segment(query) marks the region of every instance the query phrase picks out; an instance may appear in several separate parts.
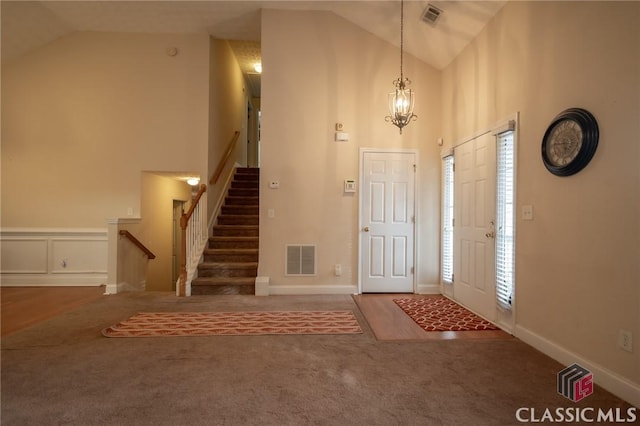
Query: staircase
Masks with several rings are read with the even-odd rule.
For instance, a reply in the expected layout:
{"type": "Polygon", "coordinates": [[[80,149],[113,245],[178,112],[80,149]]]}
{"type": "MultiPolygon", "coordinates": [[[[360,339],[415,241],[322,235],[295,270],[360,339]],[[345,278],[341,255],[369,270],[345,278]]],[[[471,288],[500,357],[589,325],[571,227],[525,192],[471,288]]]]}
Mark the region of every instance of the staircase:
{"type": "Polygon", "coordinates": [[[198,267],[197,277],[191,281],[191,295],[249,294],[255,294],[255,279],[257,275],[259,238],[259,168],[237,168],[211,236],[209,240],[209,245],[204,252],[204,260],[198,267]]]}

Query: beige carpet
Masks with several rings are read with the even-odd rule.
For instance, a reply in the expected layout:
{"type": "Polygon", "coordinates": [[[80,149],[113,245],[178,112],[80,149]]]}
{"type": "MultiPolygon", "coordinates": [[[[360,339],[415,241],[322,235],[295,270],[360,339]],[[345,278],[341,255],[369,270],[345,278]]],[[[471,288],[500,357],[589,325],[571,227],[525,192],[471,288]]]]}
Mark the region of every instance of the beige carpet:
{"type": "Polygon", "coordinates": [[[594,393],[576,404],[557,393],[557,373],[566,367],[516,339],[484,340],[434,340],[415,342],[378,342],[351,296],[200,296],[180,299],[169,293],[148,293],[104,296],[97,301],[2,338],[1,413],[2,425],[49,425],[222,426],[379,425],[517,425],[515,414],[519,407],[534,407],[537,413],[562,407],[620,407],[625,413],[628,405],[596,385],[594,393]],[[176,338],[104,339],[101,330],[139,312],[211,312],[290,311],[352,311],[363,329],[363,334],[231,336],[176,338]]]}

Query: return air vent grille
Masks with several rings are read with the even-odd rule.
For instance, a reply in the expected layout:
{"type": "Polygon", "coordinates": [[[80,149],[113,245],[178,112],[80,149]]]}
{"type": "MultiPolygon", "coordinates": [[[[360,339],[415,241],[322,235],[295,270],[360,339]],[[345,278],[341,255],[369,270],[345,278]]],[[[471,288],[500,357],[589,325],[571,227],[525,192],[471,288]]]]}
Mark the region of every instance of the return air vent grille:
{"type": "Polygon", "coordinates": [[[286,245],[286,275],[298,276],[303,275],[312,276],[316,274],[316,245],[286,245]]]}
{"type": "Polygon", "coordinates": [[[424,11],[422,16],[422,20],[427,23],[435,26],[437,22],[440,18],[443,12],[442,10],[432,4],[428,4],[426,9],[424,11]]]}

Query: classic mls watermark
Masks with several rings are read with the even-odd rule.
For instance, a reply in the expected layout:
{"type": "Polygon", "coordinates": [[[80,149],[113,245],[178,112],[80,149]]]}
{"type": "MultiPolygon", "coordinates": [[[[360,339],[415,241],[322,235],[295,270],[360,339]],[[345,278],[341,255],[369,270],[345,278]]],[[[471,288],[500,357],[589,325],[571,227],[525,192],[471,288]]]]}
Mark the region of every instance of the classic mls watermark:
{"type": "MultiPolygon", "coordinates": [[[[537,410],[531,407],[521,407],[516,410],[515,416],[518,421],[523,423],[558,422],[567,422],[602,423],[606,422],[617,423],[633,423],[637,421],[636,407],[625,409],[618,407],[609,409],[586,407],[560,407],[553,409],[547,408],[543,410],[537,410]]],[[[557,376],[557,392],[561,395],[575,403],[591,395],[594,389],[593,374],[585,368],[576,363],[561,370],[557,376]]]]}
{"type": "Polygon", "coordinates": [[[574,364],[560,371],[557,376],[557,387],[558,393],[574,402],[577,402],[590,395],[593,393],[593,376],[591,372],[578,364],[574,363],[574,364]]]}

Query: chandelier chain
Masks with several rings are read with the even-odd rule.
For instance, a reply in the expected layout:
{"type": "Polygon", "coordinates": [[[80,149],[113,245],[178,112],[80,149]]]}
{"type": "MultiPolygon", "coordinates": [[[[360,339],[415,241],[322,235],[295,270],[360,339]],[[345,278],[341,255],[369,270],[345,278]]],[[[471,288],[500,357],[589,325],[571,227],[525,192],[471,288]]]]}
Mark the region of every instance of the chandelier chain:
{"type": "Polygon", "coordinates": [[[404,81],[403,72],[403,37],[404,15],[404,0],[401,0],[401,14],[400,31],[401,35],[400,46],[400,69],[401,73],[400,80],[401,82],[404,81]]]}

